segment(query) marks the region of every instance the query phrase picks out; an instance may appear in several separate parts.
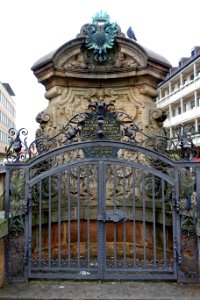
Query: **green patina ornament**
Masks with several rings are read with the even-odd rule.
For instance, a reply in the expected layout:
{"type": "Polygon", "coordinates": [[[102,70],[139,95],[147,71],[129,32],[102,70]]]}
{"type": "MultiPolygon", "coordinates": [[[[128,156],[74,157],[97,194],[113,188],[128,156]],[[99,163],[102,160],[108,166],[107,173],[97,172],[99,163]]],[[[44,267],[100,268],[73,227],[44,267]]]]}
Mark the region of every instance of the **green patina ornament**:
{"type": "Polygon", "coordinates": [[[89,50],[93,50],[93,54],[94,60],[101,63],[109,59],[109,54],[108,56],[107,49],[113,49],[115,36],[116,36],[118,31],[118,27],[116,23],[110,23],[109,20],[110,18],[107,13],[105,13],[101,11],[101,12],[97,13],[93,18],[93,22],[89,25],[86,31],[85,46],[85,48],[89,50]]]}

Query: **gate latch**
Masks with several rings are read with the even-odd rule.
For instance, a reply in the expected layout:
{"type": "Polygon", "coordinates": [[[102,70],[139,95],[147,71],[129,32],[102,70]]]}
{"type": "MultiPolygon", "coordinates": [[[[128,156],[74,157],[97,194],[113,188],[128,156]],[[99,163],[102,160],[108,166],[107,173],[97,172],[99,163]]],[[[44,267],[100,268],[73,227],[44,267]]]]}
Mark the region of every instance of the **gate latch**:
{"type": "Polygon", "coordinates": [[[113,211],[108,211],[104,213],[99,213],[98,216],[98,221],[107,222],[121,223],[126,221],[127,219],[127,213],[123,211],[119,210],[115,210],[113,211]]]}

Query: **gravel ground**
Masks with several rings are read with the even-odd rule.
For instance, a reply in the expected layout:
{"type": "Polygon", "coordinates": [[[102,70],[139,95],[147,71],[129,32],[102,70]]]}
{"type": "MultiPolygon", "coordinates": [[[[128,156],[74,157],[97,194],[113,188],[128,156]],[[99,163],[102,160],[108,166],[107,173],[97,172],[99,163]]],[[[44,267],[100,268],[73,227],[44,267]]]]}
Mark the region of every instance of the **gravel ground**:
{"type": "Polygon", "coordinates": [[[196,299],[200,300],[200,284],[180,284],[168,282],[102,282],[79,282],[65,281],[59,280],[61,281],[31,281],[28,283],[6,284],[0,291],[0,299],[8,300],[15,299],[24,299],[28,300],[35,299],[50,299],[48,300],[57,299],[75,300],[90,299],[100,299],[104,300],[111,299],[150,299],[154,300],[159,299],[167,299],[196,300],[196,299]]]}

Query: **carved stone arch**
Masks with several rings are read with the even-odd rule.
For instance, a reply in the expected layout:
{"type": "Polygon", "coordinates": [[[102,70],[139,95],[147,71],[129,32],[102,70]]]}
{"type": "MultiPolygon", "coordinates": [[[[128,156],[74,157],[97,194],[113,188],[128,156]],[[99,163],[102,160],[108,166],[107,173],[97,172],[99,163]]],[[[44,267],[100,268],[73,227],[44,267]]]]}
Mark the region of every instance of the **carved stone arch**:
{"type": "Polygon", "coordinates": [[[58,48],[54,54],[53,59],[53,61],[54,65],[59,67],[63,65],[64,62],[75,54],[80,51],[81,44],[83,43],[84,39],[82,38],[77,38],[79,39],[74,39],[64,44],[58,48]]]}
{"type": "Polygon", "coordinates": [[[116,41],[118,42],[120,49],[119,55],[120,53],[124,53],[129,59],[131,58],[136,61],[138,66],[141,68],[145,68],[147,65],[148,60],[148,56],[146,52],[137,42],[131,41],[126,38],[117,38],[116,41]]]}

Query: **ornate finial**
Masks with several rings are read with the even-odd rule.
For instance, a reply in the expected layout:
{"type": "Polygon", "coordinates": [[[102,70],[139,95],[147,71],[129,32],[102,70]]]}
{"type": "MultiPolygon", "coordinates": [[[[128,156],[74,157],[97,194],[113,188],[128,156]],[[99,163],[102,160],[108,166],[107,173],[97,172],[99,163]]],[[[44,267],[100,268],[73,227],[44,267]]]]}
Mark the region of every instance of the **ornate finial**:
{"type": "Polygon", "coordinates": [[[27,138],[24,139],[24,141],[21,140],[20,135],[21,134],[25,136],[29,133],[28,132],[25,128],[21,128],[18,132],[15,128],[10,128],[9,131],[10,136],[14,136],[12,137],[10,137],[10,144],[6,152],[7,161],[10,162],[18,162],[24,160],[26,157],[26,153],[28,148],[27,145],[26,140],[27,138]],[[24,151],[21,150],[23,149],[24,151]]]}
{"type": "Polygon", "coordinates": [[[105,11],[104,13],[101,9],[101,11],[96,13],[94,17],[92,17],[93,21],[93,23],[104,22],[109,22],[110,18],[110,17],[105,11]]]}

